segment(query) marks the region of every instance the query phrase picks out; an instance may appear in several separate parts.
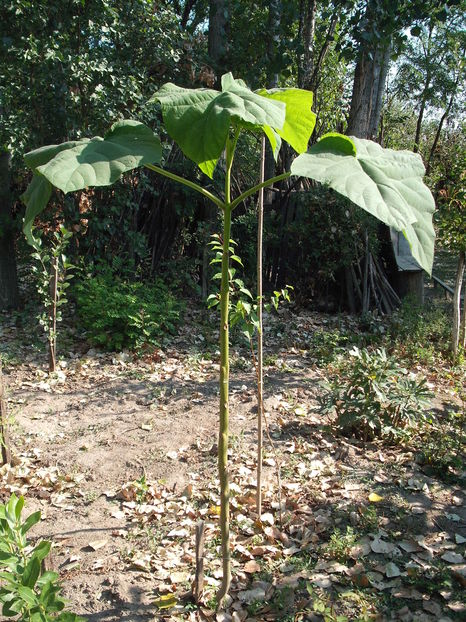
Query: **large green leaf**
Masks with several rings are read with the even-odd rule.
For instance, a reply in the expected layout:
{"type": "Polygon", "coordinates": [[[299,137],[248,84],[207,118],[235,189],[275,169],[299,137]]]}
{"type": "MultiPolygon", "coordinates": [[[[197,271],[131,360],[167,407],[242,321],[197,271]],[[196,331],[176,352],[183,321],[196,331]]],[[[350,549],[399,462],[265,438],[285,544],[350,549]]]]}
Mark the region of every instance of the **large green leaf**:
{"type": "Polygon", "coordinates": [[[111,185],[124,173],[145,164],[161,162],[161,146],[159,138],[145,125],[136,121],[126,120],[115,123],[104,138],[97,137],[42,147],[25,155],[25,162],[35,173],[26,191],[21,197],[27,207],[23,226],[23,230],[30,244],[36,246],[32,231],[33,219],[44,210],[51,196],[52,185],[66,193],[92,186],[102,186],[111,185]]]}
{"type": "Polygon", "coordinates": [[[52,186],[48,180],[38,173],[34,172],[33,177],[28,187],[21,197],[26,206],[26,210],[23,223],[23,231],[29,244],[37,249],[37,242],[32,233],[32,227],[35,217],[41,213],[46,207],[51,195],[52,190],[52,186]]]}
{"type": "MultiPolygon", "coordinates": [[[[274,131],[290,145],[298,153],[303,153],[307,150],[310,137],[314,129],[316,121],[316,115],[311,111],[313,100],[313,92],[301,89],[292,88],[288,89],[280,89],[264,90],[255,91],[262,96],[277,101],[285,102],[286,108],[286,115],[284,124],[282,128],[274,131]]],[[[272,146],[274,149],[273,139],[271,139],[268,132],[273,133],[272,128],[264,128],[268,136],[272,146]]],[[[278,151],[275,148],[275,157],[278,151]]],[[[279,145],[277,141],[278,150],[279,145]]]]}
{"type": "Polygon", "coordinates": [[[104,138],[98,137],[80,141],[72,147],[62,150],[49,161],[37,167],[38,171],[54,185],[65,193],[79,190],[91,186],[104,186],[113,184],[124,173],[145,164],[161,162],[161,146],[159,138],[145,125],[136,121],[121,121],[114,124],[104,138]]]}
{"type": "Polygon", "coordinates": [[[41,213],[45,208],[50,198],[52,190],[52,185],[44,176],[37,172],[37,167],[46,164],[51,160],[59,153],[64,150],[70,149],[88,140],[84,141],[72,141],[63,143],[59,145],[54,145],[44,146],[28,153],[24,157],[26,165],[34,171],[33,177],[28,187],[21,197],[26,206],[26,210],[23,225],[23,231],[29,244],[37,249],[37,242],[32,233],[32,227],[35,217],[41,213]]]}
{"type": "Polygon", "coordinates": [[[432,224],[432,214],[435,208],[433,197],[423,181],[425,170],[420,156],[411,152],[386,149],[371,141],[334,135],[324,138],[311,148],[308,153],[300,155],[293,163],[291,169],[292,174],[311,178],[328,185],[388,225],[403,232],[410,245],[413,256],[426,271],[431,274],[435,233],[432,224]],[[356,155],[350,154],[351,148],[349,141],[356,147],[356,155]]]}
{"type": "Polygon", "coordinates": [[[177,143],[185,155],[196,163],[205,174],[212,178],[216,164],[225,146],[230,126],[234,124],[255,130],[267,127],[280,129],[284,126],[286,106],[283,102],[265,98],[251,91],[242,80],[235,80],[231,74],[227,74],[222,77],[222,91],[207,89],[188,89],[179,87],[170,83],[164,85],[153,96],[150,101],[160,103],[165,127],[170,135],[177,143]]]}

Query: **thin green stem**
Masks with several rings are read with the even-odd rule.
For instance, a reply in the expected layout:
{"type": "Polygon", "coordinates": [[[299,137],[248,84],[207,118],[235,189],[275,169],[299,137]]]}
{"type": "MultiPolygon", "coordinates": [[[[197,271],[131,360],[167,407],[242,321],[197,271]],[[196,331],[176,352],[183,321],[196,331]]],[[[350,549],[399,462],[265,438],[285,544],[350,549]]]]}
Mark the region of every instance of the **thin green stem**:
{"type": "Polygon", "coordinates": [[[240,130],[236,129],[232,138],[227,139],[225,156],[226,160],[223,241],[220,301],[220,350],[221,354],[220,367],[220,419],[218,449],[218,463],[220,486],[220,515],[222,566],[222,581],[217,595],[218,609],[222,608],[225,598],[229,591],[231,579],[229,500],[230,496],[228,464],[229,420],[229,290],[230,286],[229,263],[229,255],[231,223],[231,173],[234,154],[240,130]]]}
{"type": "Polygon", "coordinates": [[[282,174],[264,181],[251,188],[244,192],[233,201],[231,203],[231,209],[233,209],[247,198],[252,195],[256,193],[261,189],[272,185],[277,182],[281,181],[290,177],[292,173],[287,172],[282,174]]]}
{"type": "Polygon", "coordinates": [[[158,173],[174,181],[176,181],[186,186],[187,186],[208,198],[223,211],[224,205],[223,201],[212,193],[201,186],[193,182],[155,165],[151,164],[145,164],[146,168],[158,173]]]}

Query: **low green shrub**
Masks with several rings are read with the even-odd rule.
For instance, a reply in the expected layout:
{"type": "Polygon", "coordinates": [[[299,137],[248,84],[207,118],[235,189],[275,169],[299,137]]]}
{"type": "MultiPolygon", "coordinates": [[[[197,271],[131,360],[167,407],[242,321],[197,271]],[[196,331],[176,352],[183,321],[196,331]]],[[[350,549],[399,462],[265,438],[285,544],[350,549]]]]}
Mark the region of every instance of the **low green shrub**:
{"type": "Polygon", "coordinates": [[[309,345],[309,356],[318,366],[324,366],[335,362],[338,356],[344,353],[348,340],[348,336],[344,335],[339,330],[317,330],[312,335],[309,345]]]}
{"type": "Polygon", "coordinates": [[[0,505],[0,603],[2,607],[2,615],[9,618],[14,617],[17,622],[86,622],[74,613],[64,611],[65,601],[62,596],[57,572],[43,571],[43,561],[49,553],[52,544],[47,541],[41,541],[34,546],[27,539],[26,534],[40,519],[40,512],[35,512],[23,521],[21,515],[24,504],[24,497],[18,498],[13,494],[6,505],[0,505]]]}
{"type": "Polygon", "coordinates": [[[400,308],[391,318],[388,328],[388,335],[398,354],[409,362],[432,364],[439,355],[448,356],[450,347],[451,329],[451,317],[444,304],[429,302],[421,306],[409,297],[404,299],[400,308]]]}
{"type": "Polygon", "coordinates": [[[75,287],[76,306],[80,324],[85,331],[88,339],[91,343],[111,351],[120,350],[125,348],[139,350],[148,346],[160,346],[167,334],[174,334],[184,306],[174,296],[166,285],[160,279],[152,283],[130,282],[117,277],[109,270],[104,270],[99,274],[81,279],[75,287]]]}
{"type": "Polygon", "coordinates": [[[319,401],[322,414],[336,414],[336,423],[344,435],[359,437],[366,441],[376,438],[382,438],[392,441],[398,441],[411,435],[420,423],[428,418],[424,409],[428,406],[431,394],[424,379],[419,380],[413,377],[392,358],[388,357],[384,349],[378,349],[373,352],[355,347],[350,352],[350,358],[342,367],[336,377],[326,385],[326,389],[319,401]]]}
{"type": "Polygon", "coordinates": [[[447,479],[456,470],[460,471],[464,465],[466,450],[466,416],[464,411],[453,409],[440,416],[430,425],[423,428],[417,442],[418,454],[418,460],[427,466],[440,476],[447,479]]]}

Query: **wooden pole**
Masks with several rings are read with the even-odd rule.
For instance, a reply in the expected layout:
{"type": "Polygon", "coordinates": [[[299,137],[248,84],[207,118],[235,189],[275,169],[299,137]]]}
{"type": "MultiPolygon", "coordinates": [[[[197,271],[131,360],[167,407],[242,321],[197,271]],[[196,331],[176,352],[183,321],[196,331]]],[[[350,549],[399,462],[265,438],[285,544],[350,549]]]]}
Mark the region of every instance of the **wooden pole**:
{"type": "Polygon", "coordinates": [[[57,306],[57,296],[58,274],[58,261],[57,257],[53,257],[51,262],[50,285],[50,298],[51,300],[49,312],[49,372],[55,372],[56,368],[56,328],[57,306]]]}
{"type": "Polygon", "coordinates": [[[205,533],[205,523],[201,519],[196,526],[196,567],[194,589],[194,594],[195,602],[199,604],[202,594],[204,583],[204,555],[205,533]]]}
{"type": "MultiPolygon", "coordinates": [[[[263,313],[263,288],[262,275],[263,267],[262,263],[263,245],[263,219],[264,197],[264,190],[262,187],[259,192],[258,209],[257,261],[257,296],[258,318],[258,358],[257,381],[257,468],[256,495],[256,505],[259,518],[262,513],[262,472],[263,450],[263,313]]],[[[265,167],[265,137],[262,137],[261,165],[260,176],[260,183],[264,183],[265,167]]]]}
{"type": "Polygon", "coordinates": [[[454,357],[456,357],[460,340],[461,312],[461,293],[463,277],[465,269],[465,251],[460,251],[458,258],[457,270],[454,293],[453,300],[453,317],[452,338],[451,349],[454,357]]]}
{"type": "Polygon", "coordinates": [[[4,389],[2,366],[1,359],[0,360],[0,436],[1,450],[2,464],[11,464],[11,457],[10,444],[7,423],[7,408],[4,389]]]}

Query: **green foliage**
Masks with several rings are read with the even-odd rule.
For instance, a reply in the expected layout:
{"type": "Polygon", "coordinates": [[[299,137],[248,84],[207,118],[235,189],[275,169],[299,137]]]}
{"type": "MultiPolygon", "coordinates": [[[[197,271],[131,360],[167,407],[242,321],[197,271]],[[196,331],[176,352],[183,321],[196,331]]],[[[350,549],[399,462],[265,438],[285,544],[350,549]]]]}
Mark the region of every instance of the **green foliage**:
{"type": "Polygon", "coordinates": [[[400,308],[390,319],[388,330],[389,335],[387,345],[396,351],[397,355],[412,364],[421,362],[431,364],[441,355],[447,356],[449,350],[450,330],[450,320],[445,306],[427,303],[421,307],[409,297],[404,299],[400,308]]]}
{"type": "MultiPolygon", "coordinates": [[[[243,280],[237,276],[237,269],[233,267],[229,267],[229,321],[232,328],[237,325],[241,325],[242,331],[248,339],[250,338],[258,327],[257,307],[254,303],[254,298],[250,291],[246,288],[243,280]]],[[[213,234],[209,243],[210,249],[216,254],[210,263],[212,265],[221,265],[222,261],[223,242],[218,234],[213,234]]],[[[243,267],[242,259],[237,255],[235,248],[237,244],[234,240],[230,239],[229,251],[230,257],[230,262],[243,267]]],[[[207,304],[209,308],[217,307],[221,301],[221,297],[220,290],[209,295],[207,299],[207,304]]],[[[216,280],[221,280],[221,272],[216,272],[211,279],[216,280]]]]}
{"type": "Polygon", "coordinates": [[[309,347],[309,355],[311,359],[321,366],[332,363],[345,351],[344,347],[348,340],[347,336],[343,335],[337,330],[318,330],[313,333],[309,347]]]}
{"type": "MultiPolygon", "coordinates": [[[[456,253],[466,250],[466,220],[465,216],[466,204],[466,137],[463,127],[463,133],[458,136],[452,136],[448,146],[449,153],[443,153],[444,160],[443,165],[446,169],[443,176],[437,183],[437,192],[438,210],[435,216],[438,234],[438,240],[441,247],[456,253]]],[[[445,152],[445,148],[441,150],[445,152]]]]}
{"type": "Polygon", "coordinates": [[[346,529],[346,533],[342,533],[340,529],[336,528],[332,534],[330,540],[325,548],[326,553],[331,559],[335,559],[340,562],[347,562],[350,554],[351,549],[355,546],[358,536],[354,531],[352,527],[348,526],[346,529]]]}
{"type": "MultiPolygon", "coordinates": [[[[259,328],[258,311],[258,305],[250,291],[245,286],[243,279],[238,277],[236,268],[230,267],[229,272],[230,277],[229,298],[229,320],[231,328],[237,327],[249,341],[259,328]]],[[[264,303],[265,312],[277,311],[281,302],[291,302],[290,293],[294,288],[288,285],[279,290],[274,290],[264,303]]],[[[210,265],[221,264],[223,245],[219,234],[212,234],[209,245],[215,254],[210,265]]],[[[230,238],[230,261],[244,268],[243,263],[236,250],[237,243],[230,238]]],[[[207,299],[208,308],[214,308],[220,304],[221,298],[220,291],[209,295],[207,299]]],[[[220,280],[222,273],[218,272],[212,276],[213,280],[220,280]]]]}
{"type": "Polygon", "coordinates": [[[464,411],[452,410],[440,415],[428,425],[421,430],[418,442],[419,457],[420,461],[432,468],[438,474],[443,477],[448,477],[452,470],[461,470],[464,463],[466,442],[466,419],[464,411]]]}
{"type": "Polygon", "coordinates": [[[388,149],[384,149],[374,142],[353,137],[349,139],[336,134],[331,134],[312,146],[308,153],[299,155],[292,164],[291,171],[293,175],[309,177],[329,186],[389,226],[403,232],[410,245],[413,256],[427,272],[431,274],[433,259],[433,247],[435,236],[432,221],[435,204],[432,195],[423,182],[425,170],[420,156],[406,151],[400,152],[388,149]]]}
{"type": "Polygon", "coordinates": [[[15,159],[33,146],[66,140],[68,136],[100,135],[114,119],[145,116],[147,121],[155,116],[144,109],[144,104],[152,91],[170,76],[182,83],[192,80],[192,74],[198,72],[204,46],[198,44],[195,59],[191,49],[193,38],[187,29],[180,28],[179,19],[171,3],[162,3],[155,12],[152,5],[144,0],[136,0],[130,3],[113,0],[76,0],[65,5],[61,0],[36,0],[33,5],[23,0],[5,0],[2,4],[2,21],[0,27],[0,91],[2,95],[2,106],[0,110],[0,144],[7,144],[15,159]]]}
{"type": "Polygon", "coordinates": [[[321,616],[324,622],[348,622],[348,618],[346,616],[337,614],[333,605],[327,597],[318,595],[311,584],[307,584],[307,590],[312,601],[312,610],[321,616]]]}
{"type": "Polygon", "coordinates": [[[115,123],[103,138],[97,137],[39,148],[25,155],[25,163],[33,170],[34,175],[30,186],[22,196],[27,208],[24,220],[24,228],[27,235],[35,216],[45,208],[51,193],[52,185],[66,193],[92,186],[108,186],[117,181],[123,173],[146,164],[159,162],[162,154],[160,140],[147,126],[136,121],[128,120],[115,123]]]}
{"type": "Polygon", "coordinates": [[[124,348],[137,349],[153,346],[160,346],[167,334],[173,334],[180,319],[182,307],[164,283],[158,279],[154,283],[131,282],[116,276],[107,268],[95,275],[81,278],[75,288],[76,303],[80,324],[85,329],[87,337],[91,343],[109,350],[120,350],[124,348]]]}
{"type": "Polygon", "coordinates": [[[43,572],[43,562],[51,550],[51,542],[41,541],[33,547],[26,534],[40,519],[40,512],[35,512],[23,521],[21,516],[24,503],[24,497],[18,498],[13,494],[8,502],[0,507],[0,602],[2,606],[2,614],[7,618],[14,618],[18,622],[84,622],[84,619],[72,613],[64,611],[65,601],[62,596],[57,572],[43,572]]]}
{"type": "Polygon", "coordinates": [[[360,350],[355,346],[350,352],[351,358],[327,387],[325,393],[320,399],[321,412],[336,414],[336,424],[346,436],[355,435],[364,439],[365,441],[380,437],[392,442],[404,439],[412,435],[421,423],[430,420],[424,411],[428,405],[431,394],[426,385],[425,379],[418,380],[414,378],[382,349],[371,352],[366,349],[360,350]]]}
{"type": "Polygon", "coordinates": [[[310,92],[298,89],[275,89],[269,92],[262,90],[257,93],[251,91],[243,80],[234,79],[232,73],[222,75],[221,91],[206,89],[187,89],[168,83],[155,93],[150,102],[160,102],[165,126],[168,132],[181,148],[185,155],[196,163],[205,174],[212,178],[219,158],[224,149],[228,134],[231,127],[263,132],[267,135],[276,158],[281,144],[280,138],[284,139],[298,152],[304,152],[315,125],[315,114],[311,111],[312,103],[312,96],[310,92]]]}

